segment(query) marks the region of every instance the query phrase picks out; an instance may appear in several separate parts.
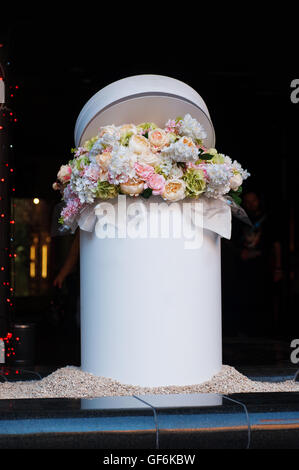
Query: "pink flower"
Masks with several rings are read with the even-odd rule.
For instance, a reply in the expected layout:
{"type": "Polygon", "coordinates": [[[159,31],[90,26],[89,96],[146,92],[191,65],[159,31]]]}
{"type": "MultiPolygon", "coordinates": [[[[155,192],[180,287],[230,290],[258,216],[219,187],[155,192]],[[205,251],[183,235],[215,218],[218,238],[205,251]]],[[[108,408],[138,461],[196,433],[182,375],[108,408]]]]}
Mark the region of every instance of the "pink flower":
{"type": "Polygon", "coordinates": [[[84,172],[84,176],[88,178],[89,180],[93,182],[97,182],[100,177],[101,172],[99,167],[90,165],[90,166],[86,168],[84,172]]]}
{"type": "Polygon", "coordinates": [[[62,218],[66,221],[67,221],[78,214],[83,205],[80,201],[80,199],[79,198],[76,198],[68,200],[67,204],[63,209],[61,213],[62,218]]]}
{"type": "Polygon", "coordinates": [[[71,177],[72,170],[70,166],[68,165],[62,165],[57,175],[57,177],[60,182],[65,183],[69,181],[71,177]]]}
{"type": "Polygon", "coordinates": [[[148,165],[142,165],[136,162],[134,165],[135,170],[138,177],[142,179],[143,181],[147,181],[154,173],[154,169],[152,166],[148,165]]]}
{"type": "Polygon", "coordinates": [[[161,175],[154,173],[147,181],[147,186],[153,190],[152,193],[154,195],[160,195],[163,193],[165,185],[165,178],[161,175]]]}

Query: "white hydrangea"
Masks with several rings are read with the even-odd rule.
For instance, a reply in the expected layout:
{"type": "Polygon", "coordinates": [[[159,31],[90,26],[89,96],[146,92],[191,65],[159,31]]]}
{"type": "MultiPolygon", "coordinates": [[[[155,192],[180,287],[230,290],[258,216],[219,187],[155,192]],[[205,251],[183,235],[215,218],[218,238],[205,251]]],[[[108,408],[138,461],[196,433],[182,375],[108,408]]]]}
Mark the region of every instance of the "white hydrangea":
{"type": "Polygon", "coordinates": [[[250,174],[247,170],[243,169],[241,165],[235,160],[234,160],[231,165],[233,172],[238,172],[241,176],[243,180],[246,180],[250,175],[250,174]]]}
{"type": "Polygon", "coordinates": [[[161,154],[177,162],[187,162],[191,161],[195,162],[198,158],[198,150],[191,138],[185,136],[180,138],[177,142],[173,143],[166,147],[161,150],[161,154]]]}
{"type": "Polygon", "coordinates": [[[205,170],[207,173],[208,179],[208,183],[206,189],[205,195],[208,197],[218,198],[226,194],[230,191],[230,178],[234,175],[231,169],[228,165],[224,164],[214,164],[212,163],[205,165],[205,170]]]}
{"type": "Polygon", "coordinates": [[[93,203],[95,198],[95,194],[97,189],[97,183],[96,181],[92,181],[88,178],[83,176],[84,177],[73,177],[73,175],[70,182],[70,186],[73,192],[77,194],[79,198],[81,203],[93,203]]]}
{"type": "Polygon", "coordinates": [[[161,154],[158,156],[159,160],[157,164],[165,175],[168,176],[170,174],[173,164],[171,160],[167,155],[161,154]]]}
{"type": "Polygon", "coordinates": [[[204,129],[202,125],[194,118],[192,118],[190,114],[186,114],[184,118],[180,121],[181,127],[180,125],[179,131],[180,135],[186,136],[192,138],[190,139],[198,140],[202,140],[206,138],[207,134],[204,129]]]}
{"type": "Polygon", "coordinates": [[[108,169],[108,180],[111,184],[115,184],[126,183],[130,179],[136,177],[136,173],[134,167],[135,162],[137,162],[137,155],[130,151],[128,147],[120,145],[117,146],[115,145],[111,153],[112,157],[109,164],[108,169]]]}
{"type": "Polygon", "coordinates": [[[90,160],[94,163],[96,155],[100,154],[104,149],[103,139],[101,138],[99,138],[94,144],[88,155],[90,160]]]}
{"type": "Polygon", "coordinates": [[[178,179],[182,178],[183,174],[184,174],[182,168],[177,165],[178,164],[173,164],[170,171],[169,176],[170,178],[174,179],[178,179]]]}

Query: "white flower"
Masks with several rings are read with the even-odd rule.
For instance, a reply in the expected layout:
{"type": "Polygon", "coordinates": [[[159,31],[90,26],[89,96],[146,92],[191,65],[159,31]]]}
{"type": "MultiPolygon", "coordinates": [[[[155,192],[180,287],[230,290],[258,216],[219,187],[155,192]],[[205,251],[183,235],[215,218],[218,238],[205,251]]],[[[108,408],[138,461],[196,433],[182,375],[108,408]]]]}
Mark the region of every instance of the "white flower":
{"type": "Polygon", "coordinates": [[[234,191],[236,191],[241,185],[243,181],[242,176],[238,173],[234,174],[230,179],[230,188],[234,191]]]}
{"type": "Polygon", "coordinates": [[[172,179],[178,179],[182,177],[184,173],[181,167],[179,167],[176,163],[174,164],[173,164],[169,173],[169,177],[172,179]]]}
{"type": "Polygon", "coordinates": [[[171,144],[167,147],[164,147],[161,151],[162,154],[167,156],[173,160],[177,162],[186,162],[191,161],[195,162],[198,158],[198,150],[191,138],[185,136],[180,138],[177,142],[171,144]]]}
{"type": "Polygon", "coordinates": [[[173,179],[171,180],[167,180],[165,184],[164,191],[163,190],[162,196],[164,200],[168,200],[173,202],[184,199],[185,197],[185,190],[186,186],[184,181],[179,179],[173,179]]]}
{"type": "Polygon", "coordinates": [[[108,168],[108,181],[112,184],[126,183],[130,178],[134,178],[136,175],[134,167],[134,164],[137,160],[137,155],[131,152],[129,148],[125,146],[119,145],[114,148],[111,153],[112,156],[108,168]]]}
{"type": "Polygon", "coordinates": [[[121,136],[128,134],[132,134],[137,135],[138,132],[137,127],[136,125],[132,124],[125,124],[121,126],[118,129],[120,133],[120,137],[121,136]]]}
{"type": "Polygon", "coordinates": [[[109,125],[100,128],[99,137],[102,138],[106,139],[108,141],[115,141],[120,139],[120,133],[119,128],[114,125],[109,125]]]}
{"type": "Polygon", "coordinates": [[[89,154],[88,155],[91,161],[95,161],[95,157],[103,151],[105,147],[104,146],[103,139],[101,138],[99,138],[94,144],[89,152],[89,154]]]}
{"type": "Polygon", "coordinates": [[[206,138],[207,137],[207,133],[205,131],[203,127],[196,119],[192,118],[190,114],[186,114],[184,118],[180,121],[181,125],[179,129],[180,136],[181,135],[186,136],[191,138],[195,140],[202,140],[206,138]]]}
{"type": "Polygon", "coordinates": [[[130,138],[129,143],[129,148],[131,152],[138,154],[146,153],[150,151],[150,143],[146,137],[138,135],[134,135],[130,138]]]}
{"type": "Polygon", "coordinates": [[[207,173],[208,179],[208,183],[206,189],[205,195],[208,197],[218,198],[225,194],[229,192],[231,188],[230,185],[230,178],[234,175],[231,169],[228,165],[224,164],[215,164],[211,163],[205,165],[205,170],[207,173]]]}
{"type": "Polygon", "coordinates": [[[161,170],[165,176],[169,176],[172,169],[174,165],[172,161],[167,155],[159,154],[158,159],[157,165],[161,170]]]}
{"type": "Polygon", "coordinates": [[[244,170],[240,164],[236,160],[232,163],[231,167],[233,171],[234,174],[239,173],[244,181],[246,179],[250,176],[250,173],[246,170],[244,170]]]}
{"type": "Polygon", "coordinates": [[[137,159],[138,163],[145,165],[149,165],[154,167],[159,164],[159,157],[155,154],[150,151],[148,151],[137,155],[137,159]]]}

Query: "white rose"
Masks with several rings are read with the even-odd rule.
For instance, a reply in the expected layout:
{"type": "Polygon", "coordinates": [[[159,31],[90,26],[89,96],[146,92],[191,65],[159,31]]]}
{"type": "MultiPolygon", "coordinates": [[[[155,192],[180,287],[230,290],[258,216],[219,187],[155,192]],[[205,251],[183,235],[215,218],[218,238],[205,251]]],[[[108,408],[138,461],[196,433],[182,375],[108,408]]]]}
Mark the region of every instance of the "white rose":
{"type": "Polygon", "coordinates": [[[140,154],[145,153],[150,151],[150,142],[143,136],[138,135],[134,135],[130,138],[129,143],[129,148],[133,153],[140,154]]]}
{"type": "Polygon", "coordinates": [[[159,162],[160,160],[158,156],[150,151],[147,151],[137,156],[137,159],[138,163],[145,165],[149,165],[154,167],[159,164],[159,162]]]}
{"type": "Polygon", "coordinates": [[[119,131],[121,136],[128,133],[131,133],[135,135],[138,133],[136,125],[132,124],[125,124],[119,127],[119,131]]]}
{"type": "Polygon", "coordinates": [[[177,179],[167,180],[162,195],[162,196],[164,200],[168,200],[174,202],[185,198],[185,190],[186,186],[184,181],[177,179]]]}
{"type": "Polygon", "coordinates": [[[119,139],[120,135],[119,131],[116,126],[112,125],[108,125],[100,128],[99,136],[101,139],[104,135],[108,135],[114,137],[115,139],[119,139]]]}
{"type": "Polygon", "coordinates": [[[230,183],[230,188],[234,191],[236,191],[241,185],[243,181],[243,180],[240,174],[238,173],[231,177],[229,181],[230,183]]]}

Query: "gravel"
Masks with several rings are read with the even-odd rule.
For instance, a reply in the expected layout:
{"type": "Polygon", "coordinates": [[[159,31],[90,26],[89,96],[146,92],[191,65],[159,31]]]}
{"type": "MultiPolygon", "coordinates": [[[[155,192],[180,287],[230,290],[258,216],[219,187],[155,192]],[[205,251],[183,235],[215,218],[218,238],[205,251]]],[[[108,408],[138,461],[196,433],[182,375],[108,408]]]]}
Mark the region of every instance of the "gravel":
{"type": "Polygon", "coordinates": [[[108,396],[127,396],[135,394],[159,394],[214,393],[224,394],[237,393],[260,392],[286,392],[299,391],[299,383],[292,380],[286,380],[282,382],[269,382],[253,381],[239,372],[233,367],[227,365],[223,365],[219,373],[214,376],[209,381],[199,384],[180,386],[169,385],[169,386],[149,388],[120,383],[112,379],[104,377],[99,377],[81,370],[79,367],[72,366],[68,366],[58,369],[49,375],[39,380],[26,381],[6,382],[0,383],[0,399],[43,398],[92,398],[108,396]]]}

